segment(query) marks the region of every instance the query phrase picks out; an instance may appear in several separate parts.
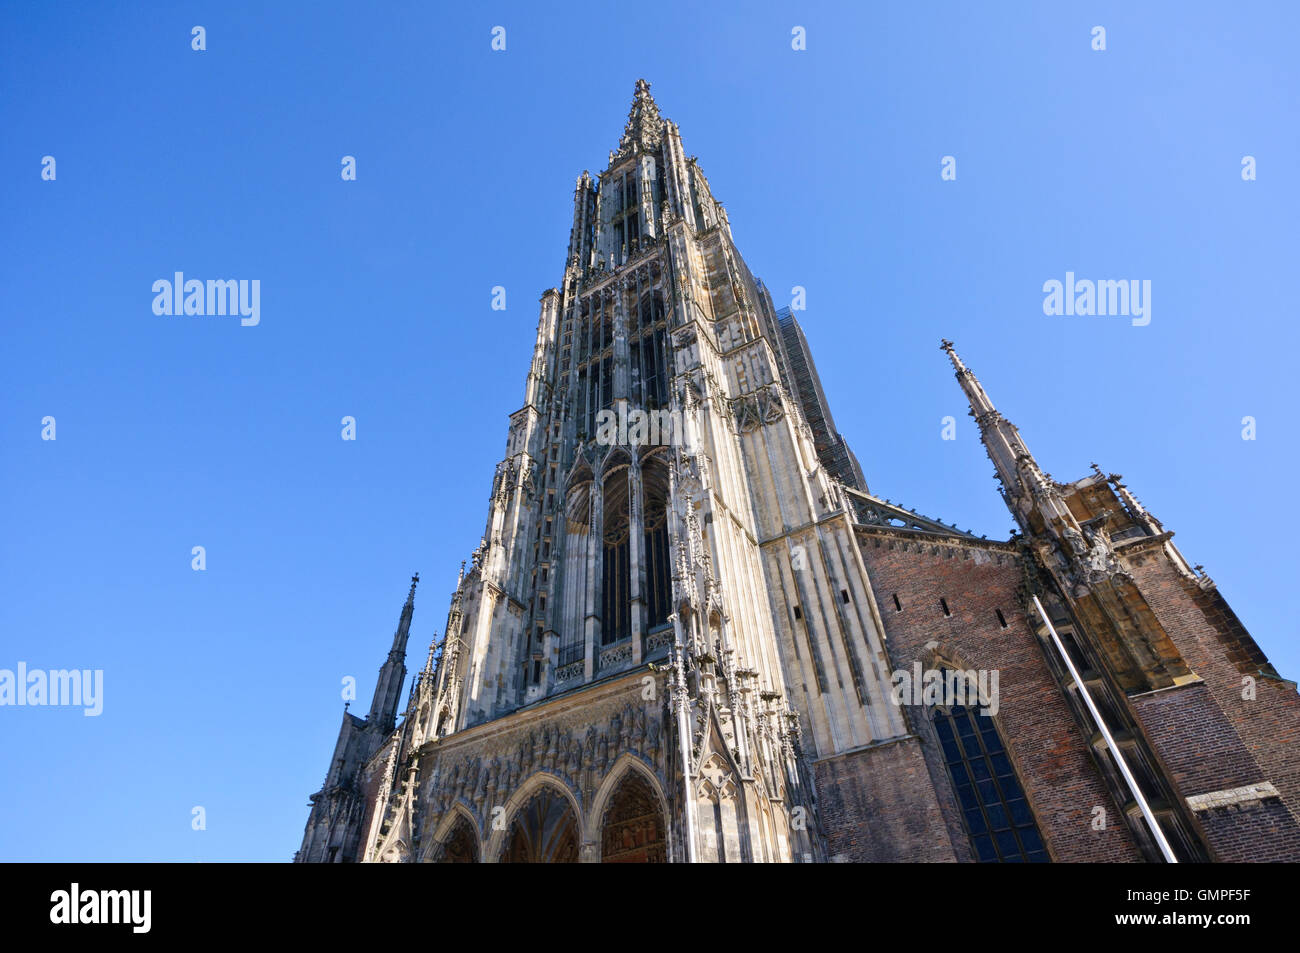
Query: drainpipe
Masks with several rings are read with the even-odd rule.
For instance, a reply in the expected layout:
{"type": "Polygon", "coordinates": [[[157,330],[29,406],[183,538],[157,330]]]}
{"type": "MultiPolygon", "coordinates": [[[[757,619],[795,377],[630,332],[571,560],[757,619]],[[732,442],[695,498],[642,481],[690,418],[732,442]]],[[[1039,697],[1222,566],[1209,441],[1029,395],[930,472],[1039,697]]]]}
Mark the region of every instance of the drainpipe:
{"type": "Polygon", "coordinates": [[[1178,863],[1177,859],[1150,807],[1128,767],[1122,754],[1078,672],[1044,610],[1037,595],[1032,595],[1033,602],[1049,632],[1058,653],[1071,675],[1080,694],[1112,753],[1129,790],[1139,807],[1167,863],[1178,863]]]}

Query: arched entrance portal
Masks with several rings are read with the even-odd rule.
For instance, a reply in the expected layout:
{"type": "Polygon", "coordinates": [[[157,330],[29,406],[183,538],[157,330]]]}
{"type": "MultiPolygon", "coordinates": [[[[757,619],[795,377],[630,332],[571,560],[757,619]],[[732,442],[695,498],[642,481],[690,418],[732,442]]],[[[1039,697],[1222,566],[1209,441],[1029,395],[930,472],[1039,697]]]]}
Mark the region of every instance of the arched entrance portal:
{"type": "Polygon", "coordinates": [[[577,863],[579,858],[579,835],[576,819],[566,798],[548,787],[542,787],[516,815],[510,829],[501,863],[577,863]]]}
{"type": "Polygon", "coordinates": [[[448,837],[439,850],[436,863],[476,863],[478,859],[478,850],[477,839],[471,824],[464,816],[460,816],[448,837]]]}
{"type": "Polygon", "coordinates": [[[655,794],[648,782],[636,771],[629,770],[611,798],[602,824],[602,863],[661,863],[666,861],[665,827],[663,817],[655,794]]]}

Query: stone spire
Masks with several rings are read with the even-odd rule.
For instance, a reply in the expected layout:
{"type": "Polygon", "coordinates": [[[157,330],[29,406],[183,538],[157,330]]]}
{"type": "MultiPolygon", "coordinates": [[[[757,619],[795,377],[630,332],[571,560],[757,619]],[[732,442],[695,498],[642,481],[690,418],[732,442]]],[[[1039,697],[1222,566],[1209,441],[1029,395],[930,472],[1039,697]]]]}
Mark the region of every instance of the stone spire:
{"type": "Polygon", "coordinates": [[[411,578],[411,585],[387,659],[381,668],[367,721],[368,725],[384,732],[391,731],[395,724],[400,695],[400,690],[406,676],[405,657],[410,625],[413,617],[414,595],[419,579],[418,573],[411,578]]]}
{"type": "Polygon", "coordinates": [[[617,153],[611,156],[611,163],[615,158],[624,156],[637,149],[651,150],[658,147],[661,141],[662,121],[657,105],[650,93],[650,85],[645,79],[638,79],[634,91],[634,97],[617,153]]]}
{"type": "Polygon", "coordinates": [[[987,393],[972,371],[963,364],[951,341],[944,339],[940,343],[955,368],[957,379],[971,407],[970,413],[979,428],[982,443],[994,465],[1007,502],[1017,519],[1025,529],[1029,513],[1039,503],[1049,503],[1049,509],[1057,508],[1051,503],[1061,504],[1054,484],[1038,465],[1015,426],[997,411],[987,393]]]}

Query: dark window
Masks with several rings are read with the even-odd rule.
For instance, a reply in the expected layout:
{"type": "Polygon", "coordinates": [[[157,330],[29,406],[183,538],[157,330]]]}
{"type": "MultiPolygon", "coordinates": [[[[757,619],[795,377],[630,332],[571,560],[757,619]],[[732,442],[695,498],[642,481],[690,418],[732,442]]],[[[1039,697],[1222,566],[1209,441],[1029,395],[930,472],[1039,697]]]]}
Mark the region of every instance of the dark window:
{"type": "Polygon", "coordinates": [[[947,603],[946,604],[946,599],[942,598],[941,597],[940,602],[943,613],[945,617],[950,617],[951,613],[947,603]]]}
{"type": "Polygon", "coordinates": [[[896,593],[892,596],[896,611],[902,611],[901,603],[897,594],[896,593]]]}
{"type": "Polygon", "coordinates": [[[800,620],[802,617],[801,609],[797,604],[793,608],[793,612],[795,620],[800,620]]]}
{"type": "Polygon", "coordinates": [[[604,551],[602,587],[601,644],[610,644],[630,634],[630,571],[627,530],[625,526],[616,538],[607,533],[604,551]]]}
{"type": "Polygon", "coordinates": [[[645,519],[645,539],[647,595],[647,628],[653,628],[667,621],[671,597],[671,577],[667,526],[663,501],[647,500],[645,519]]]}
{"type": "Polygon", "coordinates": [[[997,618],[1001,628],[1007,628],[1008,624],[1001,609],[995,610],[997,618]]]}
{"type": "Polygon", "coordinates": [[[934,724],[976,859],[981,862],[1050,862],[1049,858],[1018,778],[1003,745],[994,720],[970,707],[955,705],[934,708],[934,724]]]}
{"type": "Polygon", "coordinates": [[[847,589],[842,589],[841,592],[842,597],[842,601],[846,604],[850,602],[850,597],[847,589]]]}

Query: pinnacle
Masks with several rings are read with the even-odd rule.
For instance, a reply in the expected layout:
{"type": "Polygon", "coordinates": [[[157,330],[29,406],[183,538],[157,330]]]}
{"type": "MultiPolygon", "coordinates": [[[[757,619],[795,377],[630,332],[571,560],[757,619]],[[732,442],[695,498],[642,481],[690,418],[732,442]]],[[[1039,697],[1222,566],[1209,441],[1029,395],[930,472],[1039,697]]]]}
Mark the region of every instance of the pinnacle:
{"type": "Polygon", "coordinates": [[[659,138],[659,128],[662,121],[657,105],[650,91],[650,83],[643,78],[636,80],[633,99],[623,134],[620,140],[618,154],[622,155],[630,149],[638,146],[646,147],[657,143],[659,138]]]}
{"type": "Polygon", "coordinates": [[[952,341],[945,338],[941,340],[941,349],[946,352],[955,369],[960,373],[965,368],[955,350],[955,347],[952,341]]]}

